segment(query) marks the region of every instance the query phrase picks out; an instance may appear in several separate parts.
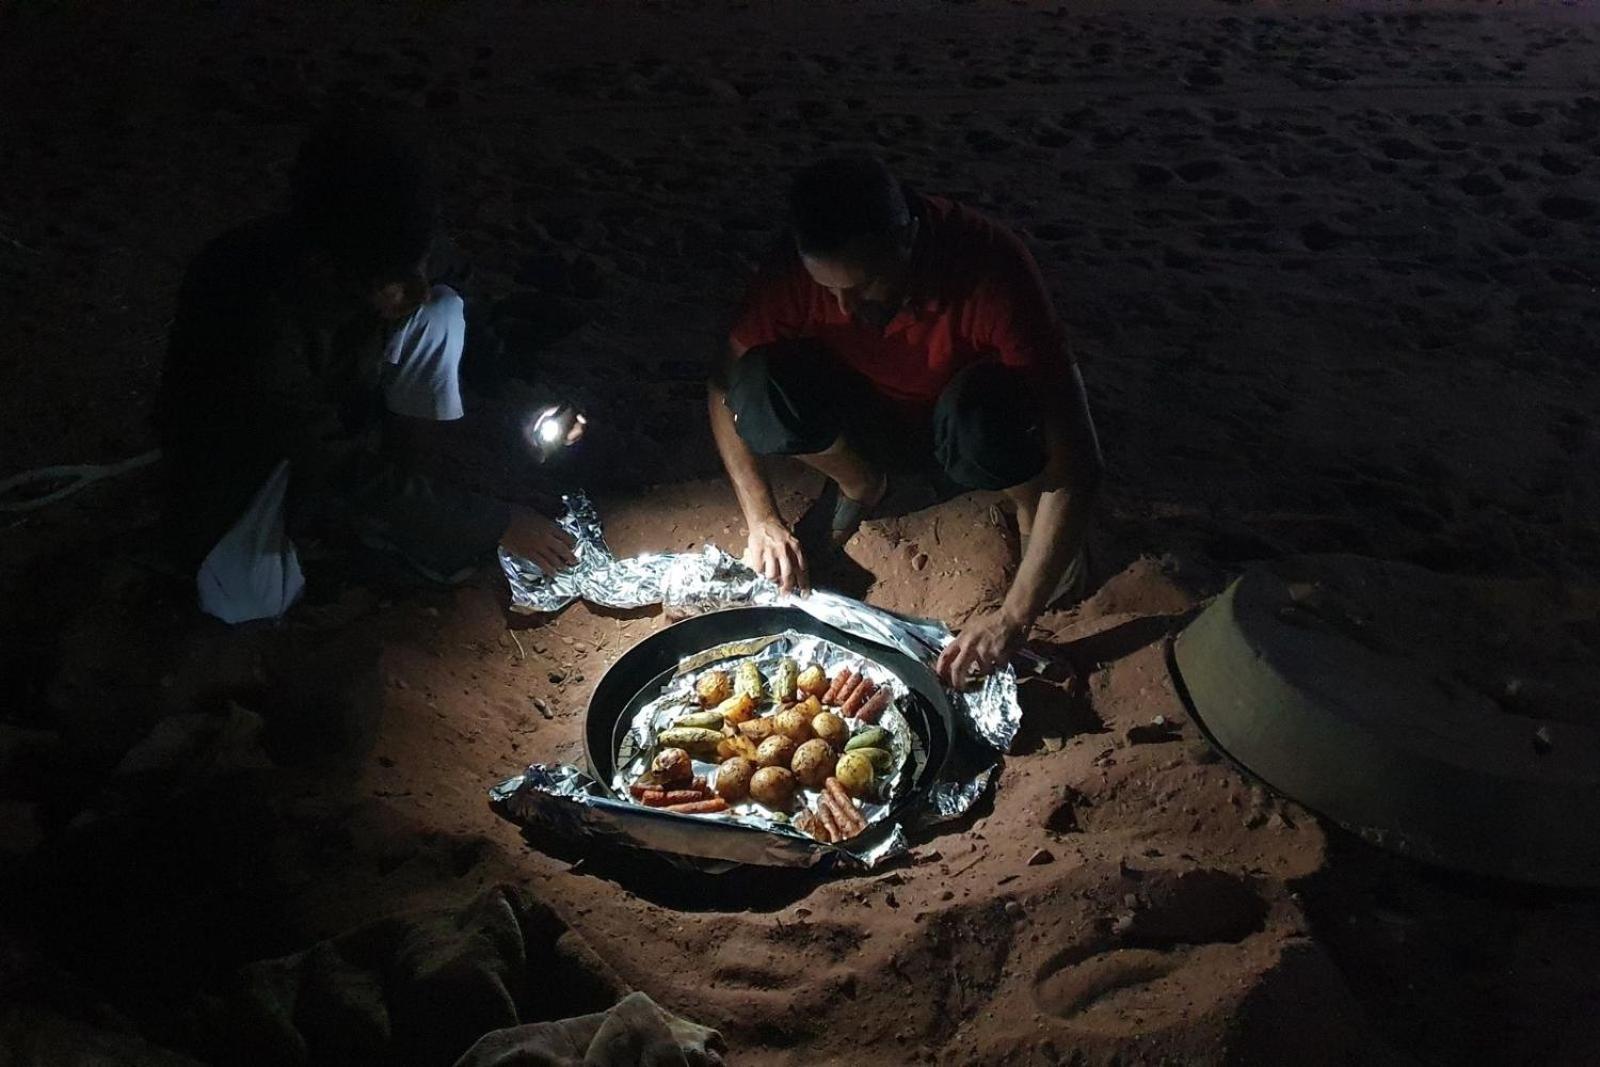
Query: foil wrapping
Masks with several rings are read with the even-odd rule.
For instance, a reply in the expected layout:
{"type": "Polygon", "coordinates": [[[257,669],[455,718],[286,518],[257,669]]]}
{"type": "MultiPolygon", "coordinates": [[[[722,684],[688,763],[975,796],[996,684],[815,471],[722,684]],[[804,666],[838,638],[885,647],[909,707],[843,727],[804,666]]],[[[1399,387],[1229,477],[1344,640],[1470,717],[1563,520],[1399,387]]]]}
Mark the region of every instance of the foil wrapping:
{"type": "MultiPolygon", "coordinates": [[[[660,811],[607,795],[606,787],[578,768],[540,763],[492,788],[489,795],[496,809],[513,821],[565,835],[658,850],[692,866],[743,864],[808,867],[842,860],[868,869],[902,854],[909,847],[905,825],[918,829],[962,816],[979,800],[993,779],[997,754],[1009,751],[1021,722],[1015,671],[1008,664],[984,678],[974,689],[945,691],[960,729],[944,781],[921,793],[921,803],[897,820],[881,819],[846,847],[824,844],[791,828],[749,815],[716,820],[660,811]]],[[[673,619],[735,606],[790,606],[848,633],[898,650],[931,669],[953,633],[940,622],[899,615],[825,590],[789,595],[727,553],[710,544],[698,552],[654,553],[618,559],[606,544],[598,514],[585,494],[566,496],[567,511],[558,522],[574,539],[575,566],[551,575],[534,563],[500,549],[499,560],[511,592],[511,610],[523,614],[556,613],[577,600],[623,610],[659,604],[673,619]]]]}

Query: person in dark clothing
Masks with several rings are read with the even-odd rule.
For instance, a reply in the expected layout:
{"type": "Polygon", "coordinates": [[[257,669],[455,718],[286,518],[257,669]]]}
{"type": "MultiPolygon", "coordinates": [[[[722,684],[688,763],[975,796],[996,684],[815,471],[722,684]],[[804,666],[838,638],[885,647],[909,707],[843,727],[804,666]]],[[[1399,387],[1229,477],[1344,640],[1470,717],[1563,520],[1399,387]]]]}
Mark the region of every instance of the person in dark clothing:
{"type": "Polygon", "coordinates": [[[710,384],[709,409],[713,434],[748,525],[747,563],[785,587],[804,587],[814,557],[842,546],[885,498],[892,473],[936,465],[939,478],[962,489],[1004,492],[1016,508],[1023,549],[1015,579],[1000,608],[974,619],[945,651],[937,668],[954,686],[1000,665],[1016,650],[1040,613],[1063,597],[1081,595],[1086,577],[1085,537],[1103,466],[1083,384],[1036,264],[1018,237],[997,223],[951,200],[910,191],[874,156],[841,156],[802,169],[790,190],[790,237],[753,280],[730,334],[728,355],[710,384]],[[782,519],[758,457],[793,455],[830,479],[826,494],[794,529],[782,519]]]}
{"type": "Polygon", "coordinates": [[[450,287],[429,284],[429,258],[437,222],[433,193],[420,154],[392,131],[372,123],[338,122],[313,131],[296,158],[289,212],[248,223],[214,240],[190,265],[180,290],[155,419],[168,472],[163,524],[172,557],[197,574],[202,609],[229,622],[282,615],[303,588],[294,539],[309,536],[397,552],[423,573],[445,581],[491,557],[498,543],[552,571],[571,564],[570,542],[545,516],[440,482],[426,474],[440,424],[463,417],[458,371],[466,333],[462,300],[450,287]]]}

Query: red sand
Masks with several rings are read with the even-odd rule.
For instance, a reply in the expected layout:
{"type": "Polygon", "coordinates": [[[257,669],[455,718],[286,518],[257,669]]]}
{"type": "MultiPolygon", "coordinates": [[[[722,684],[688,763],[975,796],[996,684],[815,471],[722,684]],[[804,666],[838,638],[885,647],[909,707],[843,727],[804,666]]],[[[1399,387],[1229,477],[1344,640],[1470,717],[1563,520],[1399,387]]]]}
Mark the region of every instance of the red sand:
{"type": "MultiPolygon", "coordinates": [[[[1592,1061],[1600,914],[1590,899],[1467,883],[1378,855],[1250,786],[1199,742],[1167,680],[1159,641],[1245,560],[1295,550],[1345,549],[1490,576],[1589,585],[1600,554],[1595,442],[1600,103],[1592,11],[1551,5],[916,5],[651,5],[633,10],[475,4],[381,12],[145,11],[101,23],[39,5],[4,24],[0,57],[0,113],[0,287],[8,313],[10,387],[0,394],[0,475],[46,463],[111,459],[139,451],[181,264],[212,233],[273,204],[303,118],[343,92],[410,109],[441,143],[459,238],[499,294],[532,277],[588,323],[539,357],[594,417],[594,439],[574,478],[599,492],[613,546],[623,552],[742,541],[733,498],[714,473],[698,381],[749,263],[771,236],[783,177],[796,159],[837,142],[873,141],[916,183],[970,200],[1027,232],[1084,361],[1113,480],[1094,545],[1104,586],[1081,608],[1042,619],[1037,647],[1059,666],[1023,687],[1029,721],[991,807],[919,845],[913,863],[861,879],[753,878],[681,889],[650,866],[544,856],[486,808],[485,787],[529,760],[578,760],[588,688],[618,652],[662,622],[572,609],[546,626],[508,625],[493,582],[455,594],[365,595],[301,613],[289,661],[309,694],[371,682],[383,713],[375,746],[356,769],[254,771],[219,883],[177,882],[146,856],[99,852],[99,879],[53,886],[97,943],[96,995],[142,1021],[163,989],[205,988],[233,968],[413,905],[453,903],[505,881],[543,898],[629,983],[728,1036],[739,1063],[884,1062],[1503,1062],[1592,1061]],[[1162,714],[1176,738],[1133,745],[1127,731],[1162,714]]],[[[18,864],[69,855],[84,795],[69,775],[108,766],[163,713],[204,702],[198,682],[253,673],[252,654],[192,634],[155,577],[113,557],[154,504],[148,473],[0,529],[8,719],[36,729],[2,751],[40,751],[0,785],[0,841],[18,864]]],[[[866,529],[851,547],[871,602],[960,622],[1003,590],[1009,552],[987,499],[968,498],[866,529]]],[[[0,958],[52,956],[80,936],[69,928],[0,919],[0,958]]],[[[546,491],[483,436],[458,465],[481,484],[546,491]]],[[[165,860],[183,856],[182,831],[161,826],[165,860]]],[[[477,405],[492,424],[518,393],[477,405]]],[[[790,506],[815,483],[792,476],[790,506]]]]}

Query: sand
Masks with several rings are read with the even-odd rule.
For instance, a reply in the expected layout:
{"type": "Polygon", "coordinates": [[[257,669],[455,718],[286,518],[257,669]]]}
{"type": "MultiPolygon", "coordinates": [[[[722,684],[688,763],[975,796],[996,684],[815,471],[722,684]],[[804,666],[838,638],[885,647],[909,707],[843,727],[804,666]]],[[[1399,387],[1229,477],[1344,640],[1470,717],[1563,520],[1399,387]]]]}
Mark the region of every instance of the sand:
{"type": "MultiPolygon", "coordinates": [[[[538,375],[589,410],[594,430],[581,456],[553,475],[509,454],[496,434],[537,388],[473,397],[475,432],[452,461],[473,483],[535,501],[570,483],[595,492],[619,551],[741,544],[743,529],[705,433],[700,382],[748,268],[774,236],[784,178],[796,160],[836,144],[873,144],[917,186],[961,198],[1019,227],[1040,259],[1083,365],[1111,467],[1089,601],[1041,620],[1034,645],[1054,666],[1023,686],[1027,725],[991,803],[947,832],[919,840],[910,863],[865,877],[745,876],[689,881],[642,860],[541,853],[486,808],[485,787],[531,760],[577,760],[588,688],[622,649],[663,623],[649,612],[508,622],[493,578],[449,594],[353,584],[306,606],[282,635],[238,637],[193,625],[180,591],[137,562],[157,485],[148,471],[25,519],[1,519],[0,868],[15,905],[0,920],[0,985],[10,1021],[48,1010],[193,1050],[178,1006],[225,987],[236,969],[410,908],[456,906],[502,883],[550,908],[627,984],[726,1034],[737,1063],[1591,1062],[1600,910],[1591,898],[1467,881],[1390,859],[1250,784],[1201,742],[1167,679],[1160,642],[1250,560],[1306,551],[1352,551],[1561,592],[1591,584],[1600,557],[1594,227],[1600,216],[1600,32],[1590,8],[1555,4],[658,4],[634,7],[471,3],[362,12],[219,5],[90,15],[30,4],[0,14],[0,286],[7,312],[7,389],[0,391],[0,476],[47,463],[113,460],[142,450],[174,294],[185,260],[213,233],[275,205],[302,124],[341,97],[401,110],[431,135],[448,182],[452,232],[529,346],[538,375]]],[[[1002,594],[1011,560],[1007,520],[981,495],[867,526],[839,583],[872,603],[961,622],[1002,594]]],[[[784,471],[783,503],[797,509],[816,480],[784,471]]]]}

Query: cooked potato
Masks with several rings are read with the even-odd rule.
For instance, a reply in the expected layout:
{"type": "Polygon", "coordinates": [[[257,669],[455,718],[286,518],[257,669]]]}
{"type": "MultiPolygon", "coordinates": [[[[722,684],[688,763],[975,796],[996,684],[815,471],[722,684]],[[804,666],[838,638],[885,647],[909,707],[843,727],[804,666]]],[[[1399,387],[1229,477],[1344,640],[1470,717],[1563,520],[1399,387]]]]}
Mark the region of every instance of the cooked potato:
{"type": "Polygon", "coordinates": [[[739,694],[728,697],[718,704],[714,711],[722,716],[724,724],[736,724],[750,720],[755,715],[757,699],[748,694],[739,694]]]}
{"type": "Polygon", "coordinates": [[[865,796],[871,790],[874,779],[874,770],[870,758],[858,751],[848,751],[839,757],[833,774],[850,794],[857,797],[865,796]]]}
{"type": "Polygon", "coordinates": [[[821,788],[828,777],[833,776],[836,760],[835,753],[824,739],[812,739],[799,746],[792,758],[791,767],[796,779],[804,786],[815,789],[821,788]]]}
{"type": "Polygon", "coordinates": [[[739,723],[737,728],[740,734],[752,740],[758,742],[776,733],[776,722],[777,716],[766,716],[739,723]]]}
{"type": "Polygon", "coordinates": [[[843,750],[850,737],[849,727],[842,718],[832,712],[824,711],[813,716],[810,724],[815,737],[825,742],[836,751],[843,750]]]}
{"type": "Polygon", "coordinates": [[[764,806],[777,810],[787,810],[792,806],[796,789],[796,782],[792,772],[781,767],[766,767],[757,771],[750,782],[750,793],[753,799],[764,806]]]}
{"type": "Polygon", "coordinates": [[[791,740],[797,745],[811,739],[812,733],[810,718],[799,706],[779,712],[774,717],[774,729],[776,733],[791,740]]]}
{"type": "Polygon", "coordinates": [[[693,764],[689,754],[681,748],[668,747],[659,751],[652,761],[651,773],[657,782],[663,785],[670,785],[689,782],[694,778],[693,764]]]}
{"type": "Polygon", "coordinates": [[[830,683],[829,679],[826,673],[819,665],[812,664],[800,673],[797,680],[797,689],[806,695],[820,698],[826,691],[830,683]]]}
{"type": "Polygon", "coordinates": [[[788,737],[780,735],[774,735],[762,741],[758,748],[756,762],[763,767],[789,767],[797,749],[796,743],[788,737]]]}
{"type": "Polygon", "coordinates": [[[697,696],[701,704],[706,707],[714,707],[733,696],[733,680],[726,671],[714,670],[701,675],[695,686],[697,696]]]}
{"type": "Polygon", "coordinates": [[[759,769],[755,763],[748,759],[740,757],[734,757],[726,760],[717,767],[712,782],[712,787],[716,794],[731,803],[739,803],[750,796],[752,780],[759,769]]]}

